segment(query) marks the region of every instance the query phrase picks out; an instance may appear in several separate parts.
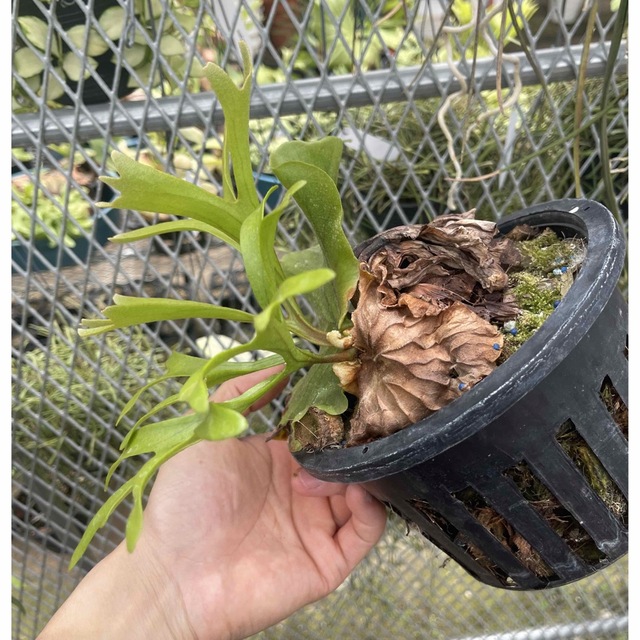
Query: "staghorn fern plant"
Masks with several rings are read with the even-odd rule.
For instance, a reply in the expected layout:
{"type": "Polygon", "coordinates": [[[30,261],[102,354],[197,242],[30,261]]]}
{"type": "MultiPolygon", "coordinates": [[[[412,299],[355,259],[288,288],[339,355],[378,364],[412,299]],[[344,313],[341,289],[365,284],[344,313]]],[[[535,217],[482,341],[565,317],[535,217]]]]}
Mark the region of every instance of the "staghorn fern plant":
{"type": "MultiPolygon", "coordinates": [[[[242,253],[248,282],[261,309],[257,314],[195,301],[114,296],[115,304],[104,309],[104,318],[83,319],[80,335],[92,335],[149,322],[195,318],[221,319],[253,325],[253,338],[207,359],[174,352],[166,362],[166,374],[137,391],[122,412],[132,410],[148,387],[173,378],[183,381],[178,391],[154,406],[137,421],[120,446],[122,453],[107,476],[107,483],[122,460],[138,455],[151,456],[134,475],[108,499],[88,527],[70,562],[75,565],[99,527],[129,494],[135,502],[126,528],[127,548],[132,549],[142,529],[144,491],[155,472],[170,457],[197,442],[238,436],[248,427],[243,412],[282,381],[303,368],[309,371],[295,384],[282,418],[292,451],[363,444],[388,435],[428,416],[465,393],[495,369],[506,343],[502,327],[520,314],[510,273],[523,265],[515,238],[499,237],[496,223],[474,219],[474,211],[441,217],[428,225],[399,227],[377,235],[354,253],[342,229],[342,206],[336,183],[343,142],[331,137],[310,142],[290,141],[278,146],[270,156],[271,169],[288,192],[270,215],[256,192],[249,147],[249,113],[252,69],[248,47],[242,46],[244,74],[239,88],[224,70],[212,64],[205,69],[225,114],[223,161],[223,197],[116,153],[112,158],[120,177],[103,179],[121,193],[113,205],[184,217],[115,236],[116,243],[137,240],[161,233],[195,230],[220,238],[242,253]],[[310,223],[318,244],[278,257],[274,247],[278,221],[293,199],[310,223]],[[210,388],[247,372],[267,369],[277,364],[280,369],[232,401],[212,402],[210,388]],[[189,406],[191,413],[151,423],[164,408],[179,403],[189,406]],[[254,362],[236,363],[231,359],[246,352],[272,352],[254,362]],[[317,315],[312,323],[304,314],[298,299],[305,295],[317,315]]],[[[564,264],[567,285],[578,264],[564,264]]],[[[531,230],[525,229],[519,234],[529,238],[531,230]]]]}
{"type": "Polygon", "coordinates": [[[79,336],[89,336],[154,321],[194,318],[215,318],[254,325],[253,339],[208,359],[173,352],[167,361],[165,374],[139,390],[124,407],[123,416],[133,409],[143,393],[154,384],[173,378],[184,380],[179,391],[159,403],[139,419],[121,444],[121,454],[110,470],[106,483],[123,459],[151,453],[151,458],[107,500],[88,526],[71,559],[71,567],[78,562],[96,532],[126,497],[132,494],[134,503],[126,528],[127,547],[132,551],[142,528],[143,492],[159,467],[173,455],[199,441],[235,437],[247,429],[244,413],[256,400],[298,370],[315,365],[294,389],[284,419],[297,420],[313,404],[333,413],[345,412],[348,401],[331,369],[331,364],[354,357],[342,334],[349,327],[348,306],[358,279],[358,263],[341,226],[342,208],[336,181],[343,143],[334,137],[307,143],[294,141],[283,144],[271,156],[271,169],[288,191],[279,206],[266,217],[263,201],[255,189],[249,146],[249,114],[252,68],[248,47],[241,43],[244,77],[239,87],[214,63],[204,69],[225,113],[223,176],[224,197],[219,197],[195,185],[139,163],[116,151],[112,158],[119,177],[102,179],[121,193],[112,206],[155,211],[184,217],[114,236],[113,242],[128,242],[175,231],[194,230],[214,235],[242,253],[249,282],[262,311],[257,314],[195,301],[114,296],[114,305],[104,309],[104,318],[82,319],[79,336]],[[273,248],[279,218],[294,197],[313,227],[319,244],[313,249],[291,253],[280,260],[273,248]],[[233,400],[217,403],[209,400],[209,389],[246,372],[266,369],[281,364],[281,370],[233,400]],[[164,408],[182,402],[193,410],[188,414],[153,423],[149,421],[164,408]],[[296,298],[306,294],[315,298],[319,316],[315,326],[305,317],[296,298]],[[273,353],[255,362],[232,362],[239,353],[265,350],[273,353]],[[316,348],[300,348],[294,338],[300,338],[316,348]]]}

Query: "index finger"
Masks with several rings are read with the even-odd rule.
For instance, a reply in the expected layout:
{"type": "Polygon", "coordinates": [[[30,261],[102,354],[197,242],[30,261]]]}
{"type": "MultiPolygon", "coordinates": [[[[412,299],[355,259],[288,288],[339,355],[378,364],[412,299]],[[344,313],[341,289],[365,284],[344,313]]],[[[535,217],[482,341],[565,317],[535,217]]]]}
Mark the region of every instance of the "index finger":
{"type": "MultiPolygon", "coordinates": [[[[220,385],[211,396],[211,400],[215,402],[222,402],[233,399],[243,394],[257,384],[282,371],[285,365],[277,365],[263,370],[249,373],[227,381],[220,385]]],[[[259,409],[278,396],[287,384],[287,379],[283,379],[277,386],[270,390],[249,408],[249,411],[254,411],[259,409]]]]}

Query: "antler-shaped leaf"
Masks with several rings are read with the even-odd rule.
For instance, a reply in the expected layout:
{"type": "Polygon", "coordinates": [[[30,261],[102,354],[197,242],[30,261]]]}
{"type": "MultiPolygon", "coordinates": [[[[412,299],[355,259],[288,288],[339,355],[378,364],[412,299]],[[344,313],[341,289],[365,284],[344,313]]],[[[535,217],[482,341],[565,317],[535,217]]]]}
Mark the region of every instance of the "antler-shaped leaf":
{"type": "Polygon", "coordinates": [[[336,273],[331,312],[334,327],[340,327],[346,315],[349,301],[354,292],[358,277],[358,262],[342,228],[342,207],[340,195],[336,185],[337,175],[343,144],[339,138],[327,138],[319,141],[309,142],[292,141],[283,144],[274,151],[270,160],[271,168],[287,190],[304,179],[305,185],[296,191],[295,199],[310,222],[320,245],[326,266],[336,273]]]}
{"type": "MultiPolygon", "coordinates": [[[[316,328],[305,319],[295,298],[322,290],[332,328],[341,328],[358,275],[358,264],[341,227],[342,209],[336,182],[342,144],[337,138],[316,143],[286,143],[272,160],[272,167],[288,191],[281,205],[267,216],[255,187],[249,152],[249,119],[252,65],[248,47],[241,42],[244,76],[239,88],[221,68],[211,63],[204,68],[224,112],[223,198],[195,185],[144,165],[116,152],[113,157],[119,177],[103,180],[121,193],[110,205],[187,217],[120,234],[113,241],[122,242],[144,239],[162,233],[190,230],[211,233],[242,252],[249,281],[262,310],[258,315],[196,301],[114,296],[114,304],[104,310],[104,319],[83,319],[79,333],[84,337],[142,323],[193,318],[221,319],[254,324],[255,334],[247,344],[235,346],[207,360],[176,353],[168,359],[166,374],[144,386],[126,405],[122,416],[134,406],[141,393],[162,379],[186,378],[179,392],[167,397],[139,419],[121,444],[122,453],[110,471],[107,481],[123,459],[136,455],[154,454],[135,475],[111,496],[90,523],[72,557],[71,566],[77,563],[94,535],[120,503],[132,493],[134,506],[126,526],[127,547],[132,550],[142,528],[142,497],[150,478],[167,459],[198,441],[232,437],[247,428],[242,412],[293,372],[313,364],[337,361],[353,355],[325,349],[320,353],[297,346],[295,336],[326,346],[326,327],[316,328]],[[274,250],[277,223],[293,195],[308,217],[318,237],[321,249],[318,261],[301,269],[284,269],[274,250]],[[220,404],[209,401],[211,387],[249,371],[256,371],[282,363],[282,369],[232,400],[220,404]],[[195,413],[150,424],[146,421],[164,409],[178,402],[186,402],[195,413]],[[234,356],[259,349],[277,354],[251,363],[232,363],[234,356]]],[[[324,368],[318,381],[322,383],[321,396],[329,407],[341,407],[347,400],[324,368]]]]}
{"type": "Polygon", "coordinates": [[[251,323],[255,319],[254,315],[243,311],[196,301],[158,298],[140,298],[116,294],[113,298],[116,304],[103,309],[104,319],[82,319],[79,333],[81,337],[103,333],[115,329],[124,328],[139,324],[165,320],[177,320],[193,318],[223,319],[239,322],[251,323]]]}
{"type": "Polygon", "coordinates": [[[145,231],[130,232],[116,236],[116,240],[122,242],[176,230],[190,229],[209,232],[238,249],[241,223],[259,206],[260,201],[255,187],[249,150],[249,117],[252,73],[253,69],[250,52],[246,43],[240,42],[244,70],[242,83],[239,88],[223,69],[211,62],[203,68],[222,107],[225,117],[223,156],[223,198],[191,183],[133,160],[120,152],[113,152],[112,159],[120,177],[102,177],[104,182],[121,193],[112,203],[98,203],[102,206],[111,206],[183,216],[203,224],[169,222],[154,226],[145,231]]]}
{"type": "MultiPolygon", "coordinates": [[[[243,216],[234,204],[187,181],[138,162],[115,150],[111,156],[119,177],[101,177],[101,180],[120,193],[111,203],[98,203],[102,206],[116,207],[176,215],[191,218],[207,225],[207,230],[225,241],[230,240],[237,247],[243,216]]],[[[166,230],[159,226],[151,227],[155,233],[162,233],[166,230]]]]}
{"type": "Polygon", "coordinates": [[[185,415],[142,427],[136,430],[127,441],[119,458],[112,466],[107,477],[107,482],[122,460],[139,454],[154,453],[153,457],[143,465],[136,475],[119,488],[105,503],[90,522],[72,556],[69,567],[73,568],[85,552],[92,538],[129,494],[133,494],[134,504],[126,525],[127,549],[133,550],[141,532],[143,523],[143,503],[142,499],[146,486],[161,465],[177,453],[203,439],[213,440],[233,437],[241,434],[247,428],[247,422],[242,414],[221,404],[210,403],[206,413],[185,415]]]}

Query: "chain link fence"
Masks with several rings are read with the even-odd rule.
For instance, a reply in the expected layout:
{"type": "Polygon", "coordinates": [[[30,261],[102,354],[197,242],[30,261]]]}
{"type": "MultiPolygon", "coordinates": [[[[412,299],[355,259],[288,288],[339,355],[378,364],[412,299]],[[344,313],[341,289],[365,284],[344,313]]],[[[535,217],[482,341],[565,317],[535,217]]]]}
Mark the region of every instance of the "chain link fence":
{"type": "MultiPolygon", "coordinates": [[[[206,61],[237,69],[240,38],[250,43],[255,67],[251,135],[256,183],[265,192],[274,183],[265,158],[282,140],[337,134],[346,142],[339,183],[345,210],[344,227],[353,244],[386,227],[427,221],[439,214],[476,208],[478,217],[494,219],[538,202],[565,197],[589,197],[603,202],[627,224],[628,102],[626,1],[580,0],[403,0],[288,0],[13,0],[12,133],[12,529],[13,639],[34,638],[84,574],[122,539],[125,516],[117,513],[95,539],[84,561],[70,573],[65,569],[84,527],[104,500],[103,480],[131,423],[114,424],[127,399],[156,373],[173,348],[206,355],[234,341],[248,340],[239,326],[218,321],[163,322],[124,334],[77,340],[78,319],[99,313],[115,293],[162,297],[183,297],[255,311],[238,254],[233,250],[190,231],[122,246],[108,243],[109,235],[148,224],[154,214],[95,207],[115,196],[96,176],[113,173],[110,155],[114,149],[215,191],[221,191],[221,111],[201,70],[206,61]]],[[[383,540],[338,591],[256,638],[430,638],[437,639],[627,638],[627,570],[626,559],[582,582],[546,592],[507,592],[483,586],[394,517],[383,540]]],[[[310,231],[293,211],[282,218],[278,240],[286,247],[305,248],[310,231]]],[[[252,419],[251,428],[263,432],[276,422],[283,406],[277,401],[252,419]]],[[[134,464],[127,461],[117,471],[115,485],[129,475],[134,464]]],[[[170,390],[155,387],[148,402],[155,402],[170,390]]]]}

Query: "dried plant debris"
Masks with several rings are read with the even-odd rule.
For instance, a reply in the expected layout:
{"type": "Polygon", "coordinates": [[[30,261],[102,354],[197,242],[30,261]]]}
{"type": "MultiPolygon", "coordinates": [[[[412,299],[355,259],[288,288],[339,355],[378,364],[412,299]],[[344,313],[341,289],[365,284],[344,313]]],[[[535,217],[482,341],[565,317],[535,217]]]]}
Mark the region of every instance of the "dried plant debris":
{"type": "Polygon", "coordinates": [[[567,420],[560,428],[556,437],[557,441],[582,474],[587,482],[604,503],[613,515],[626,527],[628,523],[628,504],[625,497],[604,467],[600,460],[580,434],[571,420],[567,420]]]}
{"type": "Polygon", "coordinates": [[[609,377],[606,376],[601,387],[600,393],[600,397],[606,408],[611,415],[614,421],[620,429],[624,438],[628,441],[628,408],[618,393],[609,377]]]}
{"type": "MultiPolygon", "coordinates": [[[[504,471],[504,475],[511,480],[528,503],[563,541],[575,555],[590,566],[597,566],[607,558],[581,524],[547,487],[525,460],[504,471]]],[[[559,428],[556,438],[558,443],[580,471],[589,485],[623,526],[628,526],[628,501],[607,472],[595,454],[578,432],[574,424],[569,419],[559,428]]],[[[518,531],[474,490],[469,487],[453,495],[474,518],[506,548],[510,550],[523,566],[542,579],[555,579],[553,572],[540,555],[518,531]]],[[[445,517],[423,500],[415,499],[409,503],[424,515],[454,542],[462,547],[483,567],[508,586],[509,580],[505,573],[461,531],[454,527],[445,517]]]]}
{"type": "MultiPolygon", "coordinates": [[[[547,523],[550,527],[579,558],[590,566],[596,566],[606,558],[606,554],[601,551],[586,531],[570,512],[565,508],[538,477],[524,460],[504,472],[505,476],[511,479],[531,506],[547,523]]],[[[539,553],[513,525],[485,501],[480,494],[469,487],[457,493],[454,497],[463,504],[471,516],[499,541],[506,549],[510,550],[520,563],[535,575],[544,580],[552,580],[557,577],[539,553]]],[[[501,568],[476,545],[472,542],[464,531],[460,531],[451,525],[448,520],[423,500],[410,500],[411,504],[449,537],[453,541],[460,546],[482,566],[506,586],[510,586],[514,583],[501,568]]]]}
{"type": "MultiPolygon", "coordinates": [[[[351,337],[358,356],[354,361],[333,365],[344,391],[353,396],[352,409],[344,416],[346,446],[354,446],[387,436],[436,412],[472,388],[512,354],[541,326],[568,290],[585,256],[584,241],[574,238],[561,239],[551,230],[520,225],[506,235],[500,235],[496,223],[474,219],[474,212],[439,217],[429,224],[398,227],[373,238],[360,253],[360,274],[352,321],[351,337]]],[[[327,440],[324,436],[315,438],[316,443],[327,440]]]]}
{"type": "MultiPolygon", "coordinates": [[[[506,548],[511,551],[523,566],[539,577],[550,579],[555,577],[554,572],[535,549],[529,543],[503,516],[485,502],[481,496],[470,488],[460,492],[456,496],[483,527],[488,531],[506,548]]],[[[466,535],[462,532],[457,542],[463,546],[485,569],[494,572],[496,568],[493,562],[482,553],[478,547],[468,540],[466,535]]]]}

